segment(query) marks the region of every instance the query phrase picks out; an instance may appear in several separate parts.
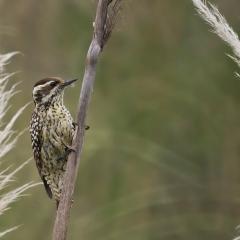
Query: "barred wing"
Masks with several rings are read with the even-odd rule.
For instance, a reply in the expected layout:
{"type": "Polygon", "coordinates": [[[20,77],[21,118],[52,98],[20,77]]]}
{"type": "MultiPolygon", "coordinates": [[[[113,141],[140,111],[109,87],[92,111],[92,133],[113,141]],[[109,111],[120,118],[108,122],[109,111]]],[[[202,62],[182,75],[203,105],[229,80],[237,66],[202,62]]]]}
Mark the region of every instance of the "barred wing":
{"type": "Polygon", "coordinates": [[[52,198],[52,194],[51,190],[44,177],[42,174],[42,165],[43,165],[41,157],[42,139],[42,125],[41,120],[38,114],[34,111],[32,115],[32,118],[30,124],[30,130],[32,145],[33,153],[37,168],[40,176],[42,180],[46,191],[49,197],[52,198]]]}

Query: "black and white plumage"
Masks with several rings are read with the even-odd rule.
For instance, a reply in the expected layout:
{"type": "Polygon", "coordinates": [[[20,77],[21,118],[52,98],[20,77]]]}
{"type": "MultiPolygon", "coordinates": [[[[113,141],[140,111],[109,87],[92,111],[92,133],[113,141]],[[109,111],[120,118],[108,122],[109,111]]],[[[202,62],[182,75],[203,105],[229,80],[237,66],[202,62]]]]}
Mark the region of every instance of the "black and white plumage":
{"type": "Polygon", "coordinates": [[[63,104],[63,94],[65,87],[70,85],[77,80],[64,81],[59,78],[52,77],[50,78],[46,78],[39,81],[33,86],[33,98],[35,105],[30,124],[30,131],[32,143],[33,154],[39,174],[44,184],[47,193],[50,198],[54,198],[58,205],[63,185],[63,179],[66,168],[67,159],[75,132],[75,125],[69,112],[63,104]]]}

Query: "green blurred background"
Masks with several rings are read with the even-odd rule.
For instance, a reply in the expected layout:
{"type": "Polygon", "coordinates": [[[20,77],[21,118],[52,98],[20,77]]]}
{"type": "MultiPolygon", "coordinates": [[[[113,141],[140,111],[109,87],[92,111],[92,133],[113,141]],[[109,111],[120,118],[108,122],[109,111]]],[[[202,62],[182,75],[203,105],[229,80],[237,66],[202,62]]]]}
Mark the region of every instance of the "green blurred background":
{"type": "MultiPolygon", "coordinates": [[[[125,0],[121,18],[117,27],[99,62],[97,77],[87,121],[91,128],[86,135],[83,157],[81,161],[72,211],[69,232],[69,239],[106,240],[120,240],[200,239],[231,239],[238,234],[234,228],[240,223],[240,82],[233,73],[240,69],[224,54],[231,52],[216,36],[209,32],[209,28],[197,15],[190,0],[125,0]]],[[[18,88],[21,92],[13,99],[9,117],[21,106],[31,100],[32,85],[38,80],[47,76],[60,76],[66,79],[78,77],[82,79],[86,52],[92,35],[92,23],[95,12],[95,1],[83,0],[34,0],[1,0],[0,5],[0,47],[1,53],[18,50],[24,54],[16,56],[8,67],[8,71],[21,71],[13,78],[12,82],[22,81],[18,88]]],[[[41,240],[50,239],[55,215],[55,203],[48,198],[42,185],[28,191],[29,195],[12,205],[12,209],[0,218],[1,230],[21,224],[20,229],[7,235],[5,239],[17,240],[28,239],[41,240]]],[[[16,147],[3,161],[7,164],[19,165],[32,155],[29,133],[24,133],[16,147]]],[[[240,2],[236,0],[214,0],[236,31],[240,26],[240,2]]],[[[28,182],[40,180],[33,160],[25,169],[18,174],[16,181],[12,186],[28,182]]],[[[81,81],[65,92],[65,102],[74,116],[76,110],[81,81]]],[[[32,104],[17,121],[16,129],[21,130],[28,126],[33,106],[32,104]]]]}

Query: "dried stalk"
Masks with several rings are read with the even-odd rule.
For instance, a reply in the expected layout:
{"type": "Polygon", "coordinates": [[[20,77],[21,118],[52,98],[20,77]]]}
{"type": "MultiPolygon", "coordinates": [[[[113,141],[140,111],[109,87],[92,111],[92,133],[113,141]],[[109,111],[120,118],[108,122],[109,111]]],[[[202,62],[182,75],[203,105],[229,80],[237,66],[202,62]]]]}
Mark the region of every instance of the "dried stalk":
{"type": "Polygon", "coordinates": [[[69,155],[65,177],[63,191],[62,195],[57,212],[53,232],[53,240],[65,240],[67,235],[67,230],[70,214],[71,203],[75,185],[80,159],[83,147],[85,126],[85,122],[88,106],[89,106],[90,98],[94,83],[96,74],[96,69],[99,56],[108,40],[110,37],[115,24],[117,15],[119,11],[121,0],[99,0],[96,11],[96,16],[94,24],[94,31],[92,40],[89,47],[86,59],[86,63],[82,86],[80,95],[78,112],[77,117],[78,130],[72,146],[75,150],[69,155]]]}

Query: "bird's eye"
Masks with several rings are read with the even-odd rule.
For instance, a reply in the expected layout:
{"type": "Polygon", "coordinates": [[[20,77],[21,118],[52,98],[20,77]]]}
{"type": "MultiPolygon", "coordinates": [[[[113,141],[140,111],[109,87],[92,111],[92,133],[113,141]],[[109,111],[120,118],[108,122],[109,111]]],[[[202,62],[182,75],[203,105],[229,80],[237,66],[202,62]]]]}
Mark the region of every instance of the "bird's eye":
{"type": "Polygon", "coordinates": [[[54,87],[58,84],[55,82],[51,82],[50,85],[52,87],[54,87]]]}

